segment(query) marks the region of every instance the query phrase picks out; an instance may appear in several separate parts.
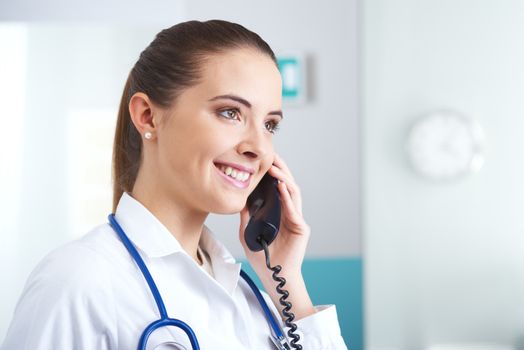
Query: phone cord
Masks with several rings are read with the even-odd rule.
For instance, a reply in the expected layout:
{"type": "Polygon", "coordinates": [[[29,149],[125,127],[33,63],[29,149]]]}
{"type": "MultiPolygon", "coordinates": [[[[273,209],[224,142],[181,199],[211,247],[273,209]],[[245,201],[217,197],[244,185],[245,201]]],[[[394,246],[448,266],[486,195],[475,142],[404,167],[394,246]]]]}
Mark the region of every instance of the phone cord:
{"type": "Polygon", "coordinates": [[[270,263],[270,259],[268,245],[264,239],[259,238],[259,242],[260,242],[264,250],[266,263],[267,268],[273,271],[272,277],[278,284],[276,290],[281,296],[279,300],[280,304],[284,307],[282,313],[286,319],[284,322],[286,326],[290,328],[287,333],[291,339],[290,344],[294,349],[303,349],[301,345],[296,343],[301,339],[299,335],[294,333],[297,329],[297,325],[293,322],[295,315],[288,311],[292,308],[292,303],[286,300],[290,293],[286,290],[282,289],[286,282],[285,278],[278,276],[282,268],[280,264],[273,267],[271,267],[270,263]]]}

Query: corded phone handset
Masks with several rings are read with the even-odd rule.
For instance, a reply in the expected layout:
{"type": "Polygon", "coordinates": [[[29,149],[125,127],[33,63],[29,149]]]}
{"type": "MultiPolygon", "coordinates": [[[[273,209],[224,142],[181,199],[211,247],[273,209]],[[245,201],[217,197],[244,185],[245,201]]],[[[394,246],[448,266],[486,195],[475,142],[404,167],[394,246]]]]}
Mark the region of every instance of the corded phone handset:
{"type": "Polygon", "coordinates": [[[267,245],[271,244],[277,235],[280,227],[281,212],[280,195],[277,188],[278,180],[266,173],[257,186],[247,199],[247,206],[249,210],[250,219],[245,231],[245,241],[250,250],[255,251],[259,251],[263,249],[262,240],[264,240],[267,245]]]}
{"type": "Polygon", "coordinates": [[[246,204],[248,208],[250,219],[244,231],[244,238],[249,249],[256,252],[264,250],[267,268],[273,271],[272,279],[279,283],[276,288],[277,292],[282,295],[279,300],[281,305],[284,306],[282,313],[286,318],[285,325],[291,329],[287,333],[292,339],[290,343],[294,349],[302,349],[301,345],[296,343],[300,340],[300,336],[294,333],[298,327],[293,322],[295,316],[290,311],[292,304],[286,300],[289,295],[287,290],[282,289],[287,280],[277,275],[283,268],[279,265],[271,267],[268,247],[276,237],[280,228],[281,210],[280,194],[277,186],[279,181],[267,172],[263,177],[260,182],[248,198],[246,204]]]}

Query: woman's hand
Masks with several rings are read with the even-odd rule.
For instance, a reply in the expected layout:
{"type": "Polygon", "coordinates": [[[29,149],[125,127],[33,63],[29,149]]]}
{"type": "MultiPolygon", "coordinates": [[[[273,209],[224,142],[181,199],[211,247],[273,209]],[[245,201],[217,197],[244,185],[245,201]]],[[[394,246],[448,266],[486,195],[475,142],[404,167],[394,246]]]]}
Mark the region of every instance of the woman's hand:
{"type": "MultiPolygon", "coordinates": [[[[302,264],[310,234],[310,229],[304,220],[302,213],[302,202],[300,190],[295,181],[289,169],[280,156],[275,155],[275,159],[273,164],[269,170],[269,174],[279,180],[278,188],[282,205],[281,208],[281,219],[279,232],[276,238],[269,246],[271,266],[281,265],[285,274],[300,273],[302,264]]],[[[244,239],[244,230],[249,220],[249,213],[246,205],[241,212],[240,239],[245,251],[247,257],[250,263],[257,273],[266,271],[264,251],[253,253],[246,245],[244,239]]]]}
{"type": "MultiPolygon", "coordinates": [[[[288,280],[284,288],[290,292],[290,300],[293,304],[293,311],[298,319],[314,312],[310,299],[307,293],[301,272],[301,268],[310,235],[310,228],[305,221],[302,214],[302,200],[300,190],[286,164],[280,156],[276,154],[273,164],[269,170],[269,174],[279,180],[278,188],[281,201],[281,219],[279,232],[274,241],[269,245],[270,259],[271,266],[282,265],[281,276],[288,280]]],[[[261,280],[272,299],[274,304],[278,306],[278,296],[274,291],[276,284],[271,278],[272,272],[265,266],[265,256],[263,251],[253,252],[247,246],[244,239],[244,232],[249,220],[249,213],[246,206],[241,211],[239,237],[249,262],[261,280]]]]}

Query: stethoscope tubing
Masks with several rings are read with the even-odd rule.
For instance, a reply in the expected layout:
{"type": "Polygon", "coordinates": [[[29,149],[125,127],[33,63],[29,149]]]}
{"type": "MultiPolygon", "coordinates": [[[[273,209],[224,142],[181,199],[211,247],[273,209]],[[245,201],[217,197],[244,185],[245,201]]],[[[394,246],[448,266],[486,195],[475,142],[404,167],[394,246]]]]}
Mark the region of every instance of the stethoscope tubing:
{"type": "Polygon", "coordinates": [[[151,334],[156,330],[162,327],[171,326],[177,327],[181,329],[185,332],[189,339],[193,350],[199,350],[200,348],[197,338],[191,327],[183,321],[176,319],[167,318],[163,319],[160,319],[153,322],[145,328],[139,340],[138,350],[145,350],[146,348],[147,342],[151,334]]]}
{"type": "MultiPolygon", "coordinates": [[[[182,329],[187,335],[190,341],[193,350],[198,350],[200,349],[196,335],[190,326],[181,320],[169,318],[161,295],[145,263],[136,249],[127,236],[122,228],[117,221],[114,214],[112,212],[108,217],[110,225],[115,231],[130,254],[140,269],[149,287],[157,305],[160,315],[160,319],[153,322],[146,327],[140,338],[138,348],[140,350],[145,350],[148,338],[156,329],[167,326],[173,326],[182,329]]],[[[267,320],[275,336],[279,339],[283,339],[284,336],[280,327],[270,310],[258,288],[249,276],[241,269],[240,274],[250,287],[254,293],[263,310],[267,320]]]]}

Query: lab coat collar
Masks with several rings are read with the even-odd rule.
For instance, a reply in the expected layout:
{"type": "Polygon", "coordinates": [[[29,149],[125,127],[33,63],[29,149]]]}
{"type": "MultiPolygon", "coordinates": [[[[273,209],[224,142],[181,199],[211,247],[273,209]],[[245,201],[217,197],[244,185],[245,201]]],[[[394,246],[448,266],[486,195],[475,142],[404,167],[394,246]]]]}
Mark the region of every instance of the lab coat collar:
{"type": "Polygon", "coordinates": [[[128,237],[135,245],[138,248],[148,256],[153,258],[160,257],[179,252],[184,252],[182,247],[173,235],[169,231],[148,209],[126,192],[124,192],[121,197],[114,215],[128,237]]]}
{"type": "MultiPolygon", "coordinates": [[[[179,253],[184,255],[196,264],[193,260],[183,249],[178,241],[169,231],[148,209],[126,192],[124,192],[119,201],[115,214],[117,220],[129,238],[135,245],[138,248],[150,258],[158,258],[167,256],[172,254],[179,253]]],[[[204,224],[202,231],[201,238],[199,243],[201,248],[209,254],[216,281],[231,295],[238,283],[241,268],[241,264],[236,262],[234,258],[221,242],[219,242],[209,228],[204,224]]]]}
{"type": "Polygon", "coordinates": [[[241,264],[236,262],[235,258],[230,253],[221,242],[217,240],[212,232],[204,225],[200,241],[199,243],[203,250],[209,254],[215,280],[227,291],[229,295],[232,295],[238,283],[241,268],[241,264]]]}

